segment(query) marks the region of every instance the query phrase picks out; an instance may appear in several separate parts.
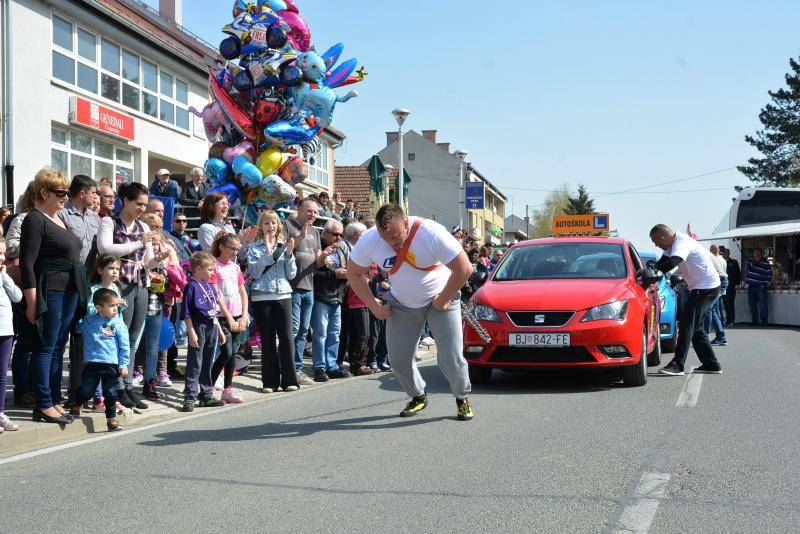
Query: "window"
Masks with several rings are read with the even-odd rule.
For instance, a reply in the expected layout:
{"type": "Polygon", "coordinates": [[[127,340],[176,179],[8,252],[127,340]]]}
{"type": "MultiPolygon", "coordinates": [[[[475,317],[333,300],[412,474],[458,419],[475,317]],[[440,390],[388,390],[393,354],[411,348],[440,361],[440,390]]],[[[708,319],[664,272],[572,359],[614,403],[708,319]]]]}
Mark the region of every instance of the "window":
{"type": "Polygon", "coordinates": [[[415,153],[409,153],[408,156],[408,161],[415,161],[415,153]]]}
{"type": "Polygon", "coordinates": [[[52,77],[115,103],[120,103],[126,108],[160,120],[188,132],[190,128],[189,103],[189,87],[187,82],[164,70],[133,52],[122,48],[112,41],[80,27],[61,16],[53,15],[52,52],[52,77]]]}
{"type": "Polygon", "coordinates": [[[72,52],[73,50],[72,23],[58,16],[53,16],[53,43],[68,51],[72,52]]]}
{"type": "Polygon", "coordinates": [[[306,161],[308,165],[308,180],[313,183],[327,187],[329,182],[328,157],[328,147],[327,142],[321,141],[318,151],[315,153],[310,155],[306,161]]]}
{"type": "Polygon", "coordinates": [[[56,127],[51,127],[51,165],[55,168],[64,172],[69,176],[84,174],[98,180],[108,177],[114,180],[117,174],[127,181],[133,180],[134,173],[132,152],[121,148],[117,148],[113,144],[78,131],[69,131],[56,127]]]}

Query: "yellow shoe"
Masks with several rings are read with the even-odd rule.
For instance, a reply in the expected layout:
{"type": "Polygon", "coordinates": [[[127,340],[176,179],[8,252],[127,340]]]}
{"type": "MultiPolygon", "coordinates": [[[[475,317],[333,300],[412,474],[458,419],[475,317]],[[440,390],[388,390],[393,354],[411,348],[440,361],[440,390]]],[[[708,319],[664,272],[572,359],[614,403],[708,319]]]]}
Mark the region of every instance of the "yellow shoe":
{"type": "Polygon", "coordinates": [[[427,399],[425,394],[420,396],[414,397],[409,401],[404,410],[400,413],[400,417],[409,417],[415,415],[422,410],[427,406],[427,399]]]}
{"type": "Polygon", "coordinates": [[[464,421],[471,420],[474,415],[468,397],[463,399],[456,399],[458,419],[464,421]]]}

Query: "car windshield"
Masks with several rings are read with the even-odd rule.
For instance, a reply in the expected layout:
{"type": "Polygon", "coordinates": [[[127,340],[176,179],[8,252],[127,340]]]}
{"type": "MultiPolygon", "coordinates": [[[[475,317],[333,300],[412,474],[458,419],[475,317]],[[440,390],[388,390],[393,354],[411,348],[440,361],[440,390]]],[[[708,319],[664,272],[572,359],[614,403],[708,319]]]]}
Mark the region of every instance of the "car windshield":
{"type": "Polygon", "coordinates": [[[564,242],[525,246],[512,248],[507,258],[498,268],[493,277],[494,281],[556,279],[621,279],[627,276],[626,262],[622,246],[614,243],[564,242]]]}

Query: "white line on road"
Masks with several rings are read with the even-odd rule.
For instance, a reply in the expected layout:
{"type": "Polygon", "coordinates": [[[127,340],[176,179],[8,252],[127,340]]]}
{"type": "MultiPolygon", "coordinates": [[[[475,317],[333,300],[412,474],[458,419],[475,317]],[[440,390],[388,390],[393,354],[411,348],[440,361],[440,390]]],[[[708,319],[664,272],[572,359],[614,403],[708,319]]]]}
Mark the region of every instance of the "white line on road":
{"type": "Polygon", "coordinates": [[[618,525],[612,532],[616,534],[643,534],[647,533],[657,511],[660,501],[664,497],[671,475],[666,473],[658,472],[645,472],[634,490],[632,500],[623,510],[618,525]]]}
{"type": "Polygon", "coordinates": [[[680,393],[675,406],[681,408],[688,407],[695,407],[697,403],[703,379],[703,375],[693,373],[688,375],[684,386],[680,393]]]}

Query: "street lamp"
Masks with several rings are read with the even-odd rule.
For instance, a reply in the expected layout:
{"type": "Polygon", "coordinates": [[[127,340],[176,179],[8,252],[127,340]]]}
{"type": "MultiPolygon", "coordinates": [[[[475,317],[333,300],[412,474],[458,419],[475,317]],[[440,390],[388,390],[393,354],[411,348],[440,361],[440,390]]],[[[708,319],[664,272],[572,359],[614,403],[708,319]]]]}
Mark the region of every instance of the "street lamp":
{"type": "Polygon", "coordinates": [[[404,161],[403,138],[403,134],[402,127],[406,119],[410,114],[411,112],[404,108],[397,108],[392,111],[392,114],[398,123],[399,157],[398,180],[398,203],[403,209],[404,205],[404,179],[404,161]]]}
{"type": "Polygon", "coordinates": [[[462,191],[464,188],[464,161],[469,152],[460,148],[455,153],[459,160],[459,198],[458,202],[459,206],[459,227],[464,229],[464,211],[466,211],[466,201],[464,193],[462,191]]]}
{"type": "Polygon", "coordinates": [[[385,167],[384,179],[385,187],[385,194],[386,204],[390,203],[390,175],[392,170],[394,166],[388,163],[385,167]]]}

